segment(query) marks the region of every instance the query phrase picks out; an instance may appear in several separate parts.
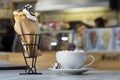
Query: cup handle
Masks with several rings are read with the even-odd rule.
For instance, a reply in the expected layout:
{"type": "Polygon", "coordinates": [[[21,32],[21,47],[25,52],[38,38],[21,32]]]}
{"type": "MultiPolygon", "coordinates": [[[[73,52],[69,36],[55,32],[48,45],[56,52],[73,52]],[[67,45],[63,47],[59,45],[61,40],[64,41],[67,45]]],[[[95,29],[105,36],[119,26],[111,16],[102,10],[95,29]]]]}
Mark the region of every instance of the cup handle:
{"type": "Polygon", "coordinates": [[[89,63],[84,65],[85,67],[89,66],[93,64],[95,60],[94,56],[90,55],[87,56],[92,58],[92,61],[89,63]]]}

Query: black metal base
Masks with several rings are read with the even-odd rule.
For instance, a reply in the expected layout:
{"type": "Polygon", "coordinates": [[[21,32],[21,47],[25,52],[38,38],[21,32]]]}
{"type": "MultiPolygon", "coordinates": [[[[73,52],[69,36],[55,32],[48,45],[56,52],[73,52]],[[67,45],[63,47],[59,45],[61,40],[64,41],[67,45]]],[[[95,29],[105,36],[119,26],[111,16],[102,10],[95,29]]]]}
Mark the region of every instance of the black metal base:
{"type": "Polygon", "coordinates": [[[42,75],[44,73],[18,73],[21,75],[42,75]]]}
{"type": "Polygon", "coordinates": [[[36,48],[40,47],[39,46],[40,36],[40,34],[20,34],[22,35],[18,35],[19,42],[20,42],[23,55],[25,62],[25,63],[27,67],[27,70],[26,68],[24,73],[18,73],[21,75],[32,75],[43,74],[41,73],[37,73],[36,68],[36,66],[37,56],[35,56],[35,52],[36,48]],[[33,37],[35,41],[33,45],[33,43],[31,44],[29,44],[25,43],[27,44],[22,44],[21,39],[24,43],[24,40],[21,38],[24,36],[32,36],[33,37]],[[25,53],[30,52],[26,50],[23,48],[26,47],[27,49],[31,47],[33,48],[33,51],[31,52],[33,55],[29,57],[25,56],[25,53]],[[29,63],[28,65],[28,63],[27,59],[31,59],[32,60],[30,65],[29,63]],[[39,40],[39,41],[38,42],[38,40],[39,40]]]}

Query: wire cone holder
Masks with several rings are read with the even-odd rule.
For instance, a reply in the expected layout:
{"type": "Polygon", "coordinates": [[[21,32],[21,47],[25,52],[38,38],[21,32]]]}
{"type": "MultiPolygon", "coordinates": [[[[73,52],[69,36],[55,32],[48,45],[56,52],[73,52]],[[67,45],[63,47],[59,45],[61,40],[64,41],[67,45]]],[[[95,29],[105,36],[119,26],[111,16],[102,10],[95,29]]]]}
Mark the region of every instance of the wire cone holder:
{"type": "Polygon", "coordinates": [[[37,57],[40,56],[36,54],[36,47],[38,50],[40,39],[40,34],[20,34],[18,35],[18,39],[19,41],[21,46],[20,46],[22,50],[23,55],[26,66],[25,71],[25,73],[20,73],[20,75],[35,74],[43,74],[41,73],[37,73],[36,69],[36,65],[37,57]],[[31,43],[25,42],[25,40],[23,39],[27,38],[28,35],[30,37],[31,35],[31,41],[35,41],[31,43]],[[31,59],[30,63],[28,63],[28,59],[31,59]]]}

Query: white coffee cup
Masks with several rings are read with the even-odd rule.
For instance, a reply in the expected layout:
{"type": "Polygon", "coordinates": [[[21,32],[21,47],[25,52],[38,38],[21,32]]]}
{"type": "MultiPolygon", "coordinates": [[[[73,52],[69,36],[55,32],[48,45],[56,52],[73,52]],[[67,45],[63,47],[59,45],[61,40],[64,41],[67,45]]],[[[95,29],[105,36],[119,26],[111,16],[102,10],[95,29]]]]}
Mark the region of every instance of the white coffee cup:
{"type": "Polygon", "coordinates": [[[85,52],[82,50],[76,50],[74,51],[60,51],[56,52],[56,58],[57,62],[61,65],[63,69],[78,69],[84,66],[88,66],[92,65],[94,62],[95,61],[94,56],[90,55],[87,55],[86,52],[85,52]],[[84,65],[85,61],[89,58],[87,57],[91,57],[92,59],[92,61],[88,64],[86,64],[84,65]]]}

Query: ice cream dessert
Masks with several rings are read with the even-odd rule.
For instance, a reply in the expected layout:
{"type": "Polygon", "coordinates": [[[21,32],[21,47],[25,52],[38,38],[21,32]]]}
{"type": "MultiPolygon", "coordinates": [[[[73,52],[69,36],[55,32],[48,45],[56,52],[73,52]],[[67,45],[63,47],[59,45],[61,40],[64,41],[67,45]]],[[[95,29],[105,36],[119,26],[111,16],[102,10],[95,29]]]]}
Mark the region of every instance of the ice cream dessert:
{"type": "MultiPolygon", "coordinates": [[[[31,11],[32,7],[32,6],[28,4],[26,5],[21,9],[15,10],[13,13],[15,21],[14,27],[14,31],[15,30],[17,34],[40,34],[40,30],[39,29],[37,20],[38,14],[35,12],[31,11]]],[[[41,54],[40,50],[37,49],[37,47],[34,49],[33,46],[29,46],[28,48],[28,46],[24,46],[24,48],[27,56],[28,54],[29,57],[34,55],[35,56],[40,56],[41,54]],[[34,50],[35,50],[34,54],[33,51],[34,50]]],[[[30,35],[26,35],[28,36],[22,36],[21,39],[22,44],[38,44],[39,40],[37,36],[36,43],[35,42],[35,37],[30,35]]]]}
{"type": "Polygon", "coordinates": [[[89,38],[93,49],[94,48],[95,48],[97,44],[98,36],[97,32],[95,31],[91,31],[89,34],[89,38]]]}
{"type": "Polygon", "coordinates": [[[116,37],[119,43],[118,44],[120,47],[120,30],[117,30],[116,33],[116,37]]]}
{"type": "Polygon", "coordinates": [[[106,30],[102,32],[102,40],[104,44],[103,44],[105,48],[108,48],[111,38],[112,34],[110,30],[106,30]]]}

